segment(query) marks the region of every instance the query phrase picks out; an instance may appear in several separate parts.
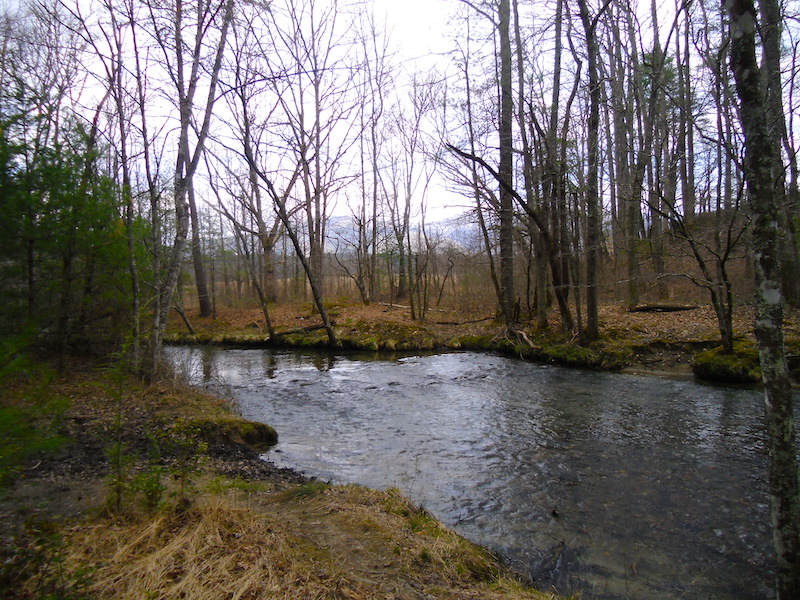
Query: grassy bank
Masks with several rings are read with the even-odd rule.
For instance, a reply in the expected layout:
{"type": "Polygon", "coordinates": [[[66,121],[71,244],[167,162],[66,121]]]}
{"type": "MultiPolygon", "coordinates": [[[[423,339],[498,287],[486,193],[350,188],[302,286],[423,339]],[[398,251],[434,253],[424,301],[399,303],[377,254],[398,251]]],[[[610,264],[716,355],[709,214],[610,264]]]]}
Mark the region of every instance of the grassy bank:
{"type": "Polygon", "coordinates": [[[0,497],[0,587],[7,598],[214,598],[482,598],[537,599],[554,597],[525,587],[488,553],[461,538],[393,490],[383,492],[352,486],[329,486],[261,462],[253,447],[275,442],[272,430],[237,418],[226,401],[172,381],[148,386],[112,370],[87,369],[62,378],[37,367],[5,379],[1,410],[15,418],[0,420],[0,472],[4,474],[0,497]]]}

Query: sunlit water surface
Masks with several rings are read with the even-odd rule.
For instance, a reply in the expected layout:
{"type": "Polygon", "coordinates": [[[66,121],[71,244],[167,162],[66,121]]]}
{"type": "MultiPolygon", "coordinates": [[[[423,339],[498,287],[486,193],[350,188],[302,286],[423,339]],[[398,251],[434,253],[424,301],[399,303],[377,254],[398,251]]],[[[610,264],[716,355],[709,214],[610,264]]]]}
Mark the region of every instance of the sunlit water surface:
{"type": "Polygon", "coordinates": [[[563,593],[581,591],[582,598],[689,599],[763,599],[771,596],[772,569],[761,395],[759,391],[707,386],[695,382],[628,375],[594,373],[530,364],[490,354],[457,353],[378,360],[363,356],[201,348],[170,348],[170,357],[190,374],[193,381],[231,392],[245,418],[269,423],[279,431],[280,443],[264,458],[321,478],[381,488],[398,487],[464,536],[487,547],[543,588],[554,587],[563,593]]]}

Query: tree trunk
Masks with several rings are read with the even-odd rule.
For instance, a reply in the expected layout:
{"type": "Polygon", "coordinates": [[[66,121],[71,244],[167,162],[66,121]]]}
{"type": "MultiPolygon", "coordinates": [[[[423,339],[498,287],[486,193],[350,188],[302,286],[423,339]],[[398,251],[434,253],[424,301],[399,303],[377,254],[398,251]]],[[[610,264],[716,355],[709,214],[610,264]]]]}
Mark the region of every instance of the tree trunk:
{"type": "Polygon", "coordinates": [[[202,244],[199,227],[199,217],[196,205],[194,186],[190,179],[188,190],[188,199],[192,237],[192,258],[201,317],[207,317],[211,315],[212,310],[203,258],[202,244]]]}
{"type": "MultiPolygon", "coordinates": [[[[535,177],[533,159],[533,150],[529,139],[525,111],[524,67],[523,44],[521,35],[518,5],[518,0],[514,0],[513,5],[515,28],[515,40],[517,48],[518,104],[518,116],[520,132],[522,143],[523,167],[523,175],[526,199],[529,205],[534,206],[538,205],[535,190],[535,177]]],[[[545,263],[541,249],[542,245],[534,223],[529,220],[528,225],[530,240],[531,259],[528,268],[528,301],[530,311],[531,270],[534,270],[535,286],[535,310],[537,318],[537,326],[541,329],[547,328],[546,295],[547,282],[546,278],[545,263]]],[[[560,24],[556,24],[557,36],[560,36],[560,24]]],[[[481,225],[485,232],[485,227],[481,221],[481,225]]]]}
{"type": "Polygon", "coordinates": [[[260,235],[263,254],[263,275],[264,281],[263,290],[265,298],[269,302],[277,302],[277,283],[275,271],[275,244],[277,240],[276,236],[270,235],[260,235]]]}
{"type": "MultiPolygon", "coordinates": [[[[780,156],[782,143],[786,136],[786,125],[783,106],[783,89],[781,83],[781,35],[783,28],[781,8],[777,2],[759,2],[761,17],[761,31],[763,66],[762,79],[768,118],[767,125],[773,156],[780,156]]],[[[783,174],[783,165],[780,165],[780,171],[773,171],[775,182],[782,197],[781,209],[779,213],[783,226],[780,239],[782,261],[787,268],[783,269],[782,289],[789,305],[797,305],[800,300],[800,278],[796,277],[799,260],[795,231],[794,220],[786,192],[785,180],[783,174]]]]}
{"type": "Polygon", "coordinates": [[[780,256],[779,207],[783,200],[776,191],[773,175],[780,159],[773,154],[764,108],[765,96],[756,56],[756,11],[752,0],[731,0],[727,3],[730,19],[731,63],[740,104],[739,115],[745,138],[744,172],[753,219],[753,241],[756,283],[756,311],[755,332],[758,341],[765,395],[765,417],[767,429],[769,454],[769,472],[773,537],[777,563],[776,578],[776,597],[780,600],[800,598],[800,543],[798,521],[799,495],[792,394],[784,347],[783,328],[783,299],[780,283],[780,256]]]}
{"type": "Polygon", "coordinates": [[[691,85],[688,61],[690,19],[688,10],[684,10],[685,19],[684,24],[684,47],[682,48],[679,34],[675,36],[675,54],[678,60],[677,69],[678,78],[679,128],[679,141],[680,175],[682,187],[682,197],[684,217],[687,223],[691,224],[695,217],[696,207],[694,179],[694,163],[693,128],[691,102],[691,85]]]}
{"type": "Polygon", "coordinates": [[[586,201],[587,217],[587,241],[586,284],[587,288],[586,309],[586,327],[585,336],[587,341],[596,340],[599,336],[597,291],[598,279],[598,258],[601,233],[601,215],[598,185],[599,175],[599,130],[600,124],[599,111],[601,92],[597,63],[599,52],[596,36],[597,19],[591,21],[586,0],[578,0],[580,15],[585,30],[588,58],[589,92],[589,115],[588,120],[586,201]]]}
{"type": "Polygon", "coordinates": [[[513,212],[513,197],[508,186],[513,186],[513,100],[512,77],[512,59],[510,39],[510,0],[500,0],[498,29],[500,48],[500,110],[499,141],[500,145],[499,176],[507,185],[501,185],[499,190],[500,208],[500,270],[501,308],[506,323],[509,324],[515,320],[514,309],[515,295],[514,291],[513,212]]]}
{"type": "MultiPolygon", "coordinates": [[[[154,370],[157,370],[160,350],[171,302],[177,285],[190,225],[189,190],[208,136],[215,102],[217,98],[216,92],[229,26],[233,18],[234,0],[225,0],[224,5],[220,6],[222,14],[219,37],[214,48],[214,58],[203,111],[198,115],[193,115],[198,69],[203,57],[200,52],[207,27],[198,27],[195,33],[194,54],[190,56],[191,66],[188,83],[184,69],[185,57],[183,53],[187,46],[182,38],[184,25],[182,18],[183,3],[179,2],[175,5],[171,34],[174,38],[175,59],[173,75],[176,86],[180,127],[175,172],[174,192],[175,212],[175,236],[170,254],[166,276],[158,286],[158,309],[155,313],[151,343],[151,354],[154,370]],[[195,134],[194,149],[190,148],[190,130],[195,134]]],[[[159,29],[158,42],[165,55],[170,53],[168,41],[161,36],[165,33],[159,29]]]]}

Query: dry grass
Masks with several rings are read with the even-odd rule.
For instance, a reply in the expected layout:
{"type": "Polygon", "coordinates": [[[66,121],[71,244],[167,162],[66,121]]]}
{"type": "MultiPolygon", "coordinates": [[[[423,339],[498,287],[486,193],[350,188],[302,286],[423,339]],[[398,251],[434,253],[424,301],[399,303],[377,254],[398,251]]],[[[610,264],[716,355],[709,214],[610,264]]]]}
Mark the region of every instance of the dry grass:
{"type": "Polygon", "coordinates": [[[116,524],[106,521],[74,533],[70,539],[74,560],[102,566],[95,572],[93,590],[99,598],[135,599],[148,598],[193,598],[197,600],[227,598],[292,598],[297,588],[296,584],[284,589],[286,572],[294,571],[299,576],[301,570],[289,560],[280,557],[291,544],[287,536],[274,532],[269,520],[250,511],[220,502],[211,502],[181,515],[172,514],[125,524],[116,524]]]}
{"type": "Polygon", "coordinates": [[[526,589],[502,570],[489,554],[454,534],[394,491],[382,492],[351,486],[324,486],[314,484],[277,494],[231,492],[207,497],[183,514],[173,512],[126,522],[107,520],[73,529],[68,535],[71,564],[97,565],[91,590],[95,597],[121,600],[150,598],[235,599],[300,599],[304,598],[381,599],[548,599],[554,596],[526,589]]]}

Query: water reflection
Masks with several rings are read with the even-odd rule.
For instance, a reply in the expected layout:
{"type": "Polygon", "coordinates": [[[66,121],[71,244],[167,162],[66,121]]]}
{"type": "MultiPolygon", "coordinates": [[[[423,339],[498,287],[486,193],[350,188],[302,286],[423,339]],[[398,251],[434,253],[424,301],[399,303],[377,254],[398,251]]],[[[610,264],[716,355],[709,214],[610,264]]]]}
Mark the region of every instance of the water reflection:
{"type": "Polygon", "coordinates": [[[279,430],[280,444],[268,459],[329,479],[380,487],[397,486],[467,537],[493,549],[545,587],[554,586],[563,592],[582,591],[582,598],[765,598],[770,596],[770,560],[760,393],[645,377],[588,373],[522,363],[496,356],[461,353],[425,357],[401,356],[390,362],[373,362],[342,355],[183,348],[170,350],[198,382],[230,386],[245,417],[268,422],[279,430]]]}

